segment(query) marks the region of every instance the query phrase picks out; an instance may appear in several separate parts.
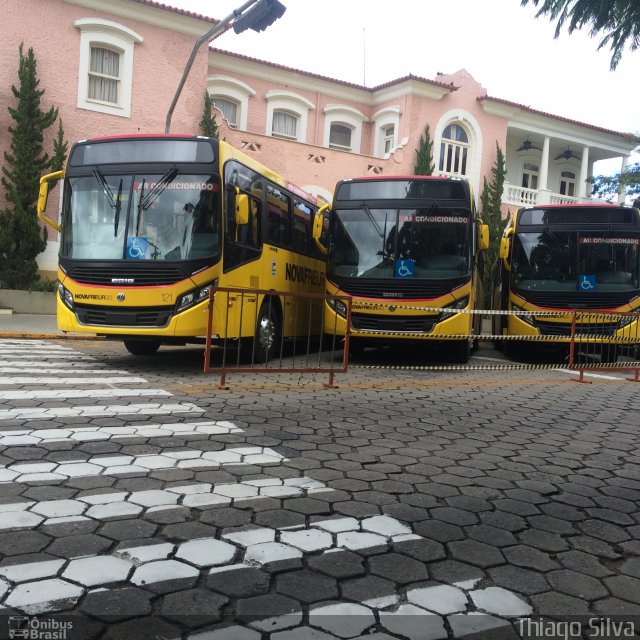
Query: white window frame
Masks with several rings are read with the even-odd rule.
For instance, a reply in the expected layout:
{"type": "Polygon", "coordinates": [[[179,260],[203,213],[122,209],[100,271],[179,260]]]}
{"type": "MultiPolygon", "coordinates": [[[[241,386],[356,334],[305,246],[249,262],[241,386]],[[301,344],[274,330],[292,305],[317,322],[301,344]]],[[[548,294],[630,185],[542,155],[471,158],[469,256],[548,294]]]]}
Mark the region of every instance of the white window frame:
{"type": "Polygon", "coordinates": [[[131,114],[131,103],[133,75],[134,49],[135,45],[143,42],[142,36],[125,26],[111,21],[98,18],[83,18],[75,21],[74,25],[80,32],[80,49],[77,104],[78,108],[129,118],[131,114]],[[112,50],[118,53],[120,57],[119,63],[118,102],[114,104],[89,98],[89,82],[91,47],[102,48],[112,50]]]}
{"type": "Polygon", "coordinates": [[[459,109],[454,109],[443,114],[434,129],[433,139],[434,143],[434,161],[438,175],[450,175],[439,170],[440,162],[441,144],[443,140],[442,135],[447,126],[451,124],[456,124],[460,126],[466,131],[468,140],[467,171],[465,177],[471,184],[476,194],[480,193],[480,188],[482,180],[481,171],[481,163],[483,148],[483,139],[481,127],[475,117],[465,110],[459,109]]]}
{"type": "Polygon", "coordinates": [[[383,109],[375,113],[373,117],[375,130],[374,141],[374,156],[382,158],[388,158],[398,146],[401,109],[399,106],[391,106],[383,109]],[[385,143],[389,140],[386,136],[386,130],[392,126],[394,127],[394,136],[390,146],[390,150],[385,153],[385,143]]]}
{"type": "Polygon", "coordinates": [[[284,139],[290,139],[299,142],[306,143],[308,116],[309,111],[315,108],[314,104],[302,96],[293,92],[278,90],[273,90],[266,93],[267,104],[266,131],[267,135],[274,137],[280,137],[284,139]],[[286,138],[278,134],[273,134],[273,117],[274,111],[282,111],[298,117],[297,129],[295,138],[286,138]]]}
{"type": "Polygon", "coordinates": [[[561,169],[559,177],[559,193],[568,197],[576,197],[577,193],[577,186],[578,180],[576,172],[572,169],[561,169]],[[574,177],[564,176],[563,177],[563,173],[569,173],[574,177]],[[562,192],[563,182],[565,185],[565,193],[562,192]]]}
{"type": "Polygon", "coordinates": [[[255,95],[256,91],[246,83],[228,76],[218,75],[208,76],[207,83],[207,89],[212,99],[219,98],[235,102],[238,108],[236,117],[237,121],[234,128],[245,131],[247,130],[248,115],[249,109],[249,99],[255,95]]]}
{"type": "Polygon", "coordinates": [[[440,152],[439,156],[438,169],[442,174],[454,177],[468,178],[470,166],[469,165],[471,145],[469,141],[470,137],[467,128],[458,122],[451,122],[446,126],[441,137],[440,144],[440,152]],[[444,131],[450,127],[459,127],[464,133],[467,139],[465,142],[444,137],[444,131]],[[453,166],[447,167],[444,166],[449,155],[449,149],[451,149],[452,163],[453,166]],[[441,152],[444,146],[446,153],[441,152]]]}
{"type": "Polygon", "coordinates": [[[336,105],[328,105],[324,107],[325,121],[323,146],[328,148],[330,147],[359,154],[361,149],[362,131],[363,125],[367,120],[366,116],[361,112],[354,108],[344,105],[336,105]],[[330,146],[330,138],[331,126],[334,124],[338,124],[351,129],[351,143],[349,148],[330,146]]]}
{"type": "Polygon", "coordinates": [[[524,162],[522,170],[522,182],[524,183],[526,178],[527,185],[521,185],[525,188],[534,190],[538,190],[539,170],[539,165],[531,162],[524,162]]]}
{"type": "Polygon", "coordinates": [[[213,103],[213,107],[219,112],[221,116],[228,124],[232,128],[237,129],[238,127],[239,115],[241,111],[240,105],[234,100],[226,96],[215,95],[211,97],[213,103]],[[232,120],[224,115],[224,112],[220,105],[221,101],[231,105],[235,108],[235,118],[232,120]]]}

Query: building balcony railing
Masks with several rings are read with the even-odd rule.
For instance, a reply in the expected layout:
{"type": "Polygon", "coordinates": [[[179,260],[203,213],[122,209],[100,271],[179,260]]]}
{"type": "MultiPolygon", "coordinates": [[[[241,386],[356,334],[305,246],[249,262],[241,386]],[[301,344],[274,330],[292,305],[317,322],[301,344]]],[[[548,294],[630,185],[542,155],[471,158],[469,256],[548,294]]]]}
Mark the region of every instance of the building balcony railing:
{"type": "Polygon", "coordinates": [[[580,198],[552,192],[545,190],[531,189],[517,186],[505,182],[503,194],[503,203],[509,205],[522,206],[529,207],[538,204],[568,204],[580,202],[580,198]]]}

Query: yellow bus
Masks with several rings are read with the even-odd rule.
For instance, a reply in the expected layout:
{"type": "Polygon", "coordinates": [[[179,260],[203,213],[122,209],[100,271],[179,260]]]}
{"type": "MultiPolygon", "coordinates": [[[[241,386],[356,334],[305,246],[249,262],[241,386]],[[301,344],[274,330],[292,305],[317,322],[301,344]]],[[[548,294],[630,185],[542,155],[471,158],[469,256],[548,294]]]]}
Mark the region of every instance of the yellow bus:
{"type": "MultiPolygon", "coordinates": [[[[571,333],[571,310],[580,311],[576,318],[577,332],[590,335],[592,339],[580,339],[582,346],[590,344],[599,351],[602,361],[616,362],[620,351],[621,338],[640,336],[638,322],[631,316],[597,318],[596,312],[640,312],[640,213],[638,209],[610,204],[548,205],[518,209],[507,227],[501,242],[500,257],[494,275],[494,293],[493,308],[518,312],[548,312],[540,315],[520,313],[493,316],[493,334],[498,335],[530,337],[537,340],[546,335],[567,356],[571,333]],[[552,312],[567,312],[554,316],[552,312]]],[[[508,356],[517,355],[519,350],[528,344],[526,340],[504,340],[501,345],[508,356]]]]}
{"type": "MultiPolygon", "coordinates": [[[[306,326],[285,312],[285,302],[275,292],[324,294],[326,261],[311,235],[318,204],[314,198],[225,142],[210,138],[168,135],[128,135],[98,138],[77,142],[71,150],[66,170],[42,177],[37,215],[60,232],[57,310],[58,328],[65,332],[88,332],[123,341],[128,351],[136,355],[154,354],[160,345],[202,342],[207,333],[209,289],[221,287],[274,291],[274,295],[242,296],[242,306],[218,294],[214,307],[213,332],[217,338],[252,338],[256,360],[263,361],[273,354],[279,338],[294,337],[297,326],[306,326]],[[44,215],[50,181],[64,178],[62,204],[59,222],[44,215]]],[[[321,319],[316,330],[321,334],[321,319]]]]}
{"type": "MultiPolygon", "coordinates": [[[[428,176],[376,176],[343,180],[337,183],[329,215],[328,245],[322,245],[320,218],[314,229],[314,236],[327,253],[327,293],[331,296],[352,296],[350,331],[350,347],[356,352],[368,345],[388,345],[399,341],[434,340],[446,343],[448,360],[467,363],[474,334],[478,334],[481,317],[468,313],[481,298],[479,251],[488,247],[488,228],[478,217],[471,187],[467,181],[453,178],[428,176]]],[[[325,304],[325,331],[344,337],[347,328],[346,307],[341,301],[330,297],[331,304],[325,304]]]]}

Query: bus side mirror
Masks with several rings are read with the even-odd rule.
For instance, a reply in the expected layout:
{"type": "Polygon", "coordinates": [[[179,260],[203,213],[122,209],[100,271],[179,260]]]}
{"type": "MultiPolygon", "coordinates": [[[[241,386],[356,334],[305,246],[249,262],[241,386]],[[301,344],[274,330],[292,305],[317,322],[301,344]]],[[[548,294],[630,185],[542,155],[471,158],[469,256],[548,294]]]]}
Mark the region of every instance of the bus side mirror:
{"type": "Polygon", "coordinates": [[[249,200],[248,195],[244,194],[236,194],[235,201],[235,221],[236,225],[244,225],[248,224],[249,220],[249,200]]]}
{"type": "Polygon", "coordinates": [[[321,239],[324,227],[324,222],[325,220],[324,213],[330,209],[330,204],[325,204],[319,208],[315,215],[313,223],[312,236],[319,251],[325,256],[328,252],[327,247],[323,245],[321,239]]]}
{"type": "Polygon", "coordinates": [[[40,177],[40,183],[37,207],[37,214],[38,218],[59,232],[61,228],[59,224],[44,216],[44,212],[46,208],[48,199],[49,185],[50,182],[59,180],[64,177],[64,171],[59,171],[40,177]]]}
{"type": "Polygon", "coordinates": [[[486,224],[481,224],[479,231],[479,250],[487,250],[489,247],[490,236],[489,231],[489,226],[486,224]]]}
{"type": "Polygon", "coordinates": [[[510,247],[510,238],[506,237],[503,237],[500,242],[499,257],[504,260],[508,260],[510,247]]]}

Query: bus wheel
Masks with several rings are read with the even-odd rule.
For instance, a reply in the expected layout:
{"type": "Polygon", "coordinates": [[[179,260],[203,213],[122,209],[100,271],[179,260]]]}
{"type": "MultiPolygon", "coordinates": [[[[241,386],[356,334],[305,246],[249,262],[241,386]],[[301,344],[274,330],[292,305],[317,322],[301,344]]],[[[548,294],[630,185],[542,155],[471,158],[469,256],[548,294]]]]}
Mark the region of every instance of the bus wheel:
{"type": "Polygon", "coordinates": [[[468,340],[457,340],[455,341],[451,341],[447,346],[447,359],[451,362],[457,364],[466,364],[469,360],[471,349],[471,342],[468,340]]]}
{"type": "Polygon", "coordinates": [[[160,346],[160,340],[133,340],[124,340],[124,347],[132,354],[138,356],[143,356],[154,355],[158,350],[160,346]]]}
{"type": "Polygon", "coordinates": [[[273,302],[265,300],[262,305],[259,312],[256,327],[253,346],[254,356],[254,361],[258,363],[265,363],[274,358],[281,336],[281,324],[278,310],[273,302]]]}

